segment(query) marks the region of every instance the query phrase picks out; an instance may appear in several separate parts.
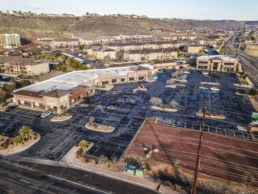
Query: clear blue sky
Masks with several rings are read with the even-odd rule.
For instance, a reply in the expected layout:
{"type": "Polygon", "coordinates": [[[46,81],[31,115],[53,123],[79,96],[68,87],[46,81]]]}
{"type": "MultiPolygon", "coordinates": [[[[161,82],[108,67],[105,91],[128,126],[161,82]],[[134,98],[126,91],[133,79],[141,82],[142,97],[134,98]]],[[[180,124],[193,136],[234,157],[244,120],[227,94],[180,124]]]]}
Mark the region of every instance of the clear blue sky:
{"type": "Polygon", "coordinates": [[[4,11],[11,10],[31,11],[38,13],[71,13],[77,15],[84,15],[86,12],[102,14],[118,14],[116,13],[126,14],[147,15],[148,17],[161,18],[165,17],[170,18],[202,19],[212,19],[219,20],[223,19],[246,20],[258,20],[258,0],[0,0],[0,10],[4,11]]]}

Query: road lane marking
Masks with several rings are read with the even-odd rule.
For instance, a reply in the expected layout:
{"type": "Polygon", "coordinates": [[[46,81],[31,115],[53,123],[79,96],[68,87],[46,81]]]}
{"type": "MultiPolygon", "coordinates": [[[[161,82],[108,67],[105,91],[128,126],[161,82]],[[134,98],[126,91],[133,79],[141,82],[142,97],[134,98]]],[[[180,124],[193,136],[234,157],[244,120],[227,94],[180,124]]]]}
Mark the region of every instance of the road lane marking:
{"type": "Polygon", "coordinates": [[[47,175],[50,177],[58,179],[64,181],[74,184],[78,185],[82,187],[86,187],[85,188],[94,190],[105,194],[109,194],[113,192],[107,192],[97,189],[93,187],[91,187],[87,185],[87,186],[76,182],[65,179],[51,175],[47,175]]]}

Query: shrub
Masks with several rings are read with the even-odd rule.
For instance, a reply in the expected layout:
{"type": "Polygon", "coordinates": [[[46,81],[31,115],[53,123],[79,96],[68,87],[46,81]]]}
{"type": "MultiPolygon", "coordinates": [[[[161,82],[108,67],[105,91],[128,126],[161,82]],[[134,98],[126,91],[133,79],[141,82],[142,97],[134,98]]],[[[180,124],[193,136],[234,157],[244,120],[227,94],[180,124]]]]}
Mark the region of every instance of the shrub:
{"type": "Polygon", "coordinates": [[[165,186],[172,187],[172,183],[169,181],[165,181],[164,184],[165,186]]]}
{"type": "Polygon", "coordinates": [[[237,92],[242,94],[246,94],[247,93],[245,89],[243,89],[237,88],[237,92]]]}
{"type": "Polygon", "coordinates": [[[82,140],[79,142],[79,146],[82,148],[87,148],[88,146],[88,142],[86,140],[82,140]]]}
{"type": "Polygon", "coordinates": [[[104,157],[104,163],[107,163],[109,161],[107,157],[104,157]]]}
{"type": "Polygon", "coordinates": [[[258,92],[255,88],[251,88],[248,93],[250,95],[254,96],[258,94],[258,92]]]}
{"type": "Polygon", "coordinates": [[[82,157],[83,152],[83,148],[79,148],[76,153],[76,157],[78,158],[82,157]]]}
{"type": "Polygon", "coordinates": [[[23,142],[23,138],[21,136],[17,136],[14,138],[14,142],[16,145],[23,142]]]}
{"type": "Polygon", "coordinates": [[[150,164],[146,162],[145,164],[148,171],[152,170],[151,169],[150,165],[148,165],[150,164]]]}
{"type": "Polygon", "coordinates": [[[242,83],[244,85],[248,85],[248,82],[245,80],[243,80],[242,83]]]}
{"type": "Polygon", "coordinates": [[[7,143],[5,144],[4,144],[3,148],[6,149],[7,149],[8,145],[7,143]]]}

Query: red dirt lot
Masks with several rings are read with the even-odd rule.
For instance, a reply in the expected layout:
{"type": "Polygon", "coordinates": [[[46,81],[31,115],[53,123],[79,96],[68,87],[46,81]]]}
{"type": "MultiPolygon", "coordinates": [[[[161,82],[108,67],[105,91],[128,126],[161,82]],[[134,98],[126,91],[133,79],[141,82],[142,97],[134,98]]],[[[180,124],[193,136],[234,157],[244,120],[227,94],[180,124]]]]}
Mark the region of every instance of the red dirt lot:
{"type": "MultiPolygon", "coordinates": [[[[238,182],[246,183],[248,176],[252,175],[252,183],[254,186],[258,186],[258,154],[257,143],[226,136],[208,133],[204,132],[201,156],[201,172],[214,176],[238,182]]],[[[146,147],[151,150],[155,147],[160,151],[151,153],[151,158],[156,160],[170,163],[177,160],[177,164],[190,169],[194,169],[196,161],[200,135],[201,132],[177,127],[168,126],[161,124],[155,123],[156,118],[148,118],[145,122],[134,140],[127,150],[127,156],[140,156],[145,157],[145,152],[143,148],[146,147]]]]}

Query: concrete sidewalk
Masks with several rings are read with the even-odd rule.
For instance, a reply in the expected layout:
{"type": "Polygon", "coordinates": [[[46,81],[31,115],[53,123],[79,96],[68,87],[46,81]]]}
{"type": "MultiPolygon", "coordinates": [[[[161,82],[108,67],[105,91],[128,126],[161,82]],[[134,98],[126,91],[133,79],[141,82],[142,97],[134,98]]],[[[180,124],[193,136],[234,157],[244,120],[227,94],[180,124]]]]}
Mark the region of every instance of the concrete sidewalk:
{"type": "MultiPolygon", "coordinates": [[[[62,159],[59,163],[64,166],[68,166],[77,168],[92,172],[115,179],[121,180],[147,188],[154,190],[157,188],[158,184],[153,182],[146,179],[131,175],[121,172],[116,172],[111,170],[100,168],[80,162],[76,157],[76,154],[77,148],[74,146],[62,159]]],[[[177,192],[167,188],[162,185],[161,186],[159,190],[159,193],[170,194],[176,194],[177,192]]]]}

